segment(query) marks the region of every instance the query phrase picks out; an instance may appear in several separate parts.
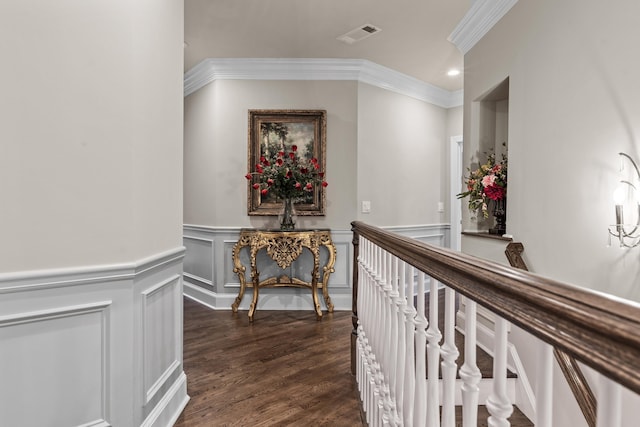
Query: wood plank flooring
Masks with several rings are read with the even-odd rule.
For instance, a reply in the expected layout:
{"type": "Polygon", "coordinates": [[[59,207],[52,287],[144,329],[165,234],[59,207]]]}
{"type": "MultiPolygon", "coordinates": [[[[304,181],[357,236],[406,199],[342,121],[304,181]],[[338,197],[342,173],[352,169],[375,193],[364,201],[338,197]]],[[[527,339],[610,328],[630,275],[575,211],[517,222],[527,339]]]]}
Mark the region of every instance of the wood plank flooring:
{"type": "Polygon", "coordinates": [[[191,399],[175,426],[180,427],[221,426],[363,426],[357,389],[350,371],[350,350],[351,312],[325,313],[322,321],[317,321],[313,311],[256,311],[254,324],[249,323],[246,310],[235,314],[230,311],[215,311],[185,298],[184,303],[184,365],[188,380],[188,393],[191,399]]]}
{"type": "MultiPolygon", "coordinates": [[[[316,321],[314,311],[257,311],[253,325],[248,321],[247,312],[216,311],[184,298],[184,365],[188,380],[188,390],[191,400],[176,423],[175,427],[280,426],[313,426],[358,427],[364,426],[356,384],[350,373],[350,350],[351,312],[325,313],[322,321],[316,321]]],[[[533,426],[515,407],[511,420],[512,427],[533,426]]],[[[486,426],[486,408],[479,407],[479,426],[486,426]]],[[[456,408],[458,413],[457,425],[462,426],[460,408],[456,408]]]]}

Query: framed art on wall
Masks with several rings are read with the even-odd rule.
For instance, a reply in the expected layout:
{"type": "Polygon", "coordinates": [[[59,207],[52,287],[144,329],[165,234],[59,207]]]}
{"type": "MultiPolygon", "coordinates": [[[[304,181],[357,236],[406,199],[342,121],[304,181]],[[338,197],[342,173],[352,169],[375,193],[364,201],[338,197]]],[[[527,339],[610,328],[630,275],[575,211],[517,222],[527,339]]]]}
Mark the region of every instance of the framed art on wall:
{"type": "Polygon", "coordinates": [[[320,216],[325,214],[325,191],[326,183],[324,179],[326,148],[326,110],[249,110],[248,125],[248,165],[247,184],[248,215],[277,215],[282,211],[284,199],[292,198],[297,215],[315,215],[320,216]]]}

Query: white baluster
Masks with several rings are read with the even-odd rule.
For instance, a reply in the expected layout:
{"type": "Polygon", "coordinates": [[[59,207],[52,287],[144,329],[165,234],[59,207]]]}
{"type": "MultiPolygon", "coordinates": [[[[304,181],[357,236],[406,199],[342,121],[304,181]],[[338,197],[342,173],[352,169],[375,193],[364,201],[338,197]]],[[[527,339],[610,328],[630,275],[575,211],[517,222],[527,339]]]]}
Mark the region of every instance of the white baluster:
{"type": "Polygon", "coordinates": [[[540,341],[538,363],[538,383],[536,391],[536,418],[535,425],[538,427],[552,427],[553,391],[553,346],[540,341]]]}
{"type": "Polygon", "coordinates": [[[382,419],[383,404],[382,399],[382,382],[380,370],[380,365],[378,357],[380,353],[380,345],[381,333],[380,329],[379,316],[381,304],[380,299],[380,267],[381,249],[377,246],[373,245],[374,258],[374,285],[372,291],[373,302],[371,307],[374,309],[370,312],[371,322],[374,326],[371,339],[372,345],[371,363],[373,368],[373,382],[372,386],[374,391],[373,425],[381,425],[382,419]]]}
{"type": "Polygon", "coordinates": [[[466,298],[465,309],[465,360],[463,365],[460,370],[460,376],[463,382],[462,387],[463,409],[463,427],[477,427],[478,399],[479,390],[478,385],[481,378],[481,374],[476,363],[476,315],[477,307],[475,302],[466,298]]]}
{"type": "Polygon", "coordinates": [[[597,399],[598,405],[596,427],[621,427],[621,394],[622,386],[614,382],[603,376],[601,376],[599,383],[598,397],[597,399]]]}
{"type": "Polygon", "coordinates": [[[443,395],[442,412],[442,427],[455,427],[455,407],[456,373],[457,369],[456,360],[459,356],[459,352],[455,344],[455,291],[447,287],[445,290],[445,310],[444,331],[445,339],[441,350],[443,359],[441,364],[442,368],[443,395]]]}
{"type": "Polygon", "coordinates": [[[397,302],[397,331],[398,341],[396,358],[397,364],[396,377],[397,375],[395,394],[396,392],[396,405],[399,425],[403,425],[404,398],[405,376],[406,352],[406,341],[405,336],[406,320],[404,312],[406,306],[405,287],[406,265],[403,261],[396,259],[395,268],[396,272],[398,297],[397,302]]]}
{"type": "Polygon", "coordinates": [[[377,400],[378,396],[377,388],[375,382],[377,373],[374,349],[376,331],[373,319],[375,312],[375,279],[377,266],[375,252],[375,248],[372,242],[368,242],[369,250],[369,271],[367,291],[367,296],[365,312],[367,337],[367,346],[366,350],[367,356],[367,364],[369,369],[368,376],[368,382],[367,384],[369,397],[368,408],[368,424],[377,425],[378,408],[378,404],[377,400]]]}
{"type": "Polygon", "coordinates": [[[390,384],[391,360],[391,308],[392,310],[390,294],[391,290],[390,279],[390,264],[391,254],[383,250],[382,253],[382,274],[383,280],[381,284],[382,308],[382,313],[381,313],[383,337],[382,342],[382,377],[383,383],[382,387],[383,405],[383,425],[390,425],[393,418],[393,404],[389,384],[390,384]]]}
{"type": "Polygon", "coordinates": [[[501,318],[497,317],[495,321],[495,336],[493,366],[493,390],[487,401],[487,408],[490,415],[488,422],[488,427],[510,427],[508,419],[513,412],[513,408],[507,394],[506,386],[507,382],[507,346],[508,322],[501,318]]]}
{"type": "Polygon", "coordinates": [[[405,365],[405,386],[404,390],[403,419],[405,426],[413,426],[414,412],[415,388],[415,323],[416,311],[413,305],[413,287],[414,267],[409,265],[408,268],[408,275],[405,282],[407,303],[404,310],[405,320],[405,340],[406,344],[405,365]]]}
{"type": "Polygon", "coordinates": [[[426,347],[427,339],[426,330],[428,323],[425,314],[425,274],[420,271],[418,275],[417,309],[415,346],[416,370],[415,375],[416,377],[414,403],[414,426],[426,426],[426,405],[427,401],[426,378],[426,347]]]}
{"type": "Polygon", "coordinates": [[[370,384],[372,372],[369,362],[369,355],[370,347],[368,339],[368,335],[369,331],[367,322],[370,300],[369,296],[370,292],[370,279],[371,271],[370,242],[362,237],[360,239],[360,246],[362,249],[360,257],[363,267],[361,270],[362,274],[359,278],[359,297],[357,302],[358,306],[359,327],[359,338],[361,341],[362,372],[363,405],[367,422],[371,423],[371,413],[372,391],[370,384]]]}
{"type": "Polygon", "coordinates": [[[358,364],[360,371],[358,376],[360,393],[364,411],[368,421],[369,412],[368,405],[369,401],[368,384],[368,365],[366,359],[366,335],[363,327],[365,315],[365,309],[364,311],[367,289],[367,269],[368,241],[360,235],[359,241],[358,272],[358,298],[357,302],[358,322],[357,332],[358,354],[358,364]]]}
{"type": "Polygon", "coordinates": [[[400,420],[398,412],[399,403],[397,389],[398,389],[399,375],[401,368],[401,364],[398,358],[400,343],[399,317],[398,316],[400,303],[398,285],[398,261],[397,257],[393,256],[389,265],[389,283],[391,288],[390,293],[390,339],[390,380],[389,384],[392,407],[392,417],[391,425],[395,426],[400,425],[400,420]]]}
{"type": "Polygon", "coordinates": [[[441,333],[438,327],[438,281],[432,278],[431,279],[429,297],[429,326],[426,332],[428,340],[427,350],[428,354],[427,397],[427,427],[437,427],[440,425],[439,412],[439,371],[440,349],[439,343],[442,337],[441,333]]]}

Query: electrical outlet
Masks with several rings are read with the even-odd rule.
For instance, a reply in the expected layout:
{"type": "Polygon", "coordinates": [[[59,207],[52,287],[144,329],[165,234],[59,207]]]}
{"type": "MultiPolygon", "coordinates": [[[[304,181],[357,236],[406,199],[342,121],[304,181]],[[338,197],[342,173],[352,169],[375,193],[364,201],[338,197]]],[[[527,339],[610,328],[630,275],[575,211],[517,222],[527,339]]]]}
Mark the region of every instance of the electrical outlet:
{"type": "Polygon", "coordinates": [[[361,208],[362,213],[370,213],[371,209],[371,202],[369,201],[362,201],[362,210],[361,208]]]}
{"type": "Polygon", "coordinates": [[[438,212],[442,213],[442,211],[443,213],[445,209],[444,205],[444,202],[438,202],[438,212]]]}

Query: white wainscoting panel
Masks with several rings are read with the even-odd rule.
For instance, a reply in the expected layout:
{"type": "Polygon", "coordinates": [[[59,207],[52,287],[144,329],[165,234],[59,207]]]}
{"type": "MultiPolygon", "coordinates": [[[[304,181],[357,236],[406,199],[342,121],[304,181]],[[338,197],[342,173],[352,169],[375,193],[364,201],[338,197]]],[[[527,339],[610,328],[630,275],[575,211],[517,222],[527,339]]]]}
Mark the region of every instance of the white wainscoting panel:
{"type": "Polygon", "coordinates": [[[180,281],[180,275],[176,275],[142,292],[143,296],[143,303],[142,328],[144,337],[143,342],[143,359],[144,363],[143,376],[145,395],[145,405],[150,402],[173,375],[181,369],[181,357],[178,353],[180,349],[179,342],[181,336],[180,331],[181,323],[177,321],[181,313],[177,304],[181,302],[180,281]]]}
{"type": "MultiPolygon", "coordinates": [[[[230,310],[239,290],[239,279],[234,271],[232,250],[238,239],[240,228],[224,228],[184,225],[184,241],[187,248],[185,256],[184,285],[185,295],[215,309],[230,310]],[[213,257],[210,265],[201,265],[208,258],[202,245],[191,245],[187,242],[196,241],[212,241],[213,257]],[[213,281],[210,286],[200,278],[202,271],[213,271],[213,281]]],[[[337,251],[335,270],[330,277],[329,292],[336,310],[351,310],[351,268],[353,252],[351,247],[352,233],[348,230],[332,230],[332,238],[337,251]]],[[[261,289],[258,310],[313,310],[312,297],[308,289],[292,288],[261,289]]],[[[310,281],[312,261],[311,254],[305,251],[292,266],[292,270],[284,273],[310,281]]],[[[262,250],[258,257],[259,269],[263,277],[282,273],[262,250]]],[[[252,290],[248,289],[240,306],[240,310],[248,310],[252,290]]],[[[245,276],[249,280],[248,252],[244,249],[240,256],[247,268],[245,276]]],[[[321,262],[326,259],[327,254],[321,249],[321,262]]],[[[325,311],[324,301],[320,298],[322,306],[325,311]]]]}
{"type": "Polygon", "coordinates": [[[185,259],[184,269],[188,274],[189,279],[207,285],[212,286],[214,273],[212,269],[214,257],[213,240],[194,237],[184,237],[184,244],[186,251],[193,255],[189,259],[185,259]]]}
{"type": "MultiPolygon", "coordinates": [[[[184,268],[184,287],[186,296],[214,309],[229,310],[239,291],[239,279],[233,271],[232,249],[238,238],[241,228],[184,225],[184,244],[186,248],[184,268]],[[212,242],[212,249],[210,253],[206,245],[189,243],[196,242],[212,242]],[[212,282],[208,283],[202,274],[212,271],[212,282]]],[[[329,282],[329,293],[336,310],[351,311],[353,250],[352,243],[353,233],[349,230],[332,229],[332,239],[337,251],[335,267],[329,282]]],[[[312,298],[308,289],[292,288],[261,289],[258,310],[313,310],[312,298]]],[[[448,246],[449,224],[436,224],[395,227],[384,227],[390,231],[439,246],[448,246]]],[[[305,251],[291,268],[294,276],[309,280],[312,263],[312,257],[305,251]]],[[[264,278],[280,271],[272,260],[261,251],[258,256],[259,270],[264,278]]],[[[240,305],[239,310],[248,310],[251,299],[252,289],[248,289],[240,305]]],[[[245,276],[250,281],[248,255],[244,249],[240,256],[247,269],[245,276]]],[[[326,310],[322,297],[320,297],[322,310],[326,310]]]]}
{"type": "Polygon", "coordinates": [[[34,426],[56,425],[65,426],[94,425],[108,425],[106,420],[111,419],[108,398],[110,390],[109,311],[111,300],[83,305],[62,307],[34,312],[26,312],[0,317],[0,340],[2,347],[0,354],[0,380],[4,385],[12,383],[13,387],[0,387],[0,425],[23,425],[25,418],[34,426]],[[15,404],[15,395],[23,402],[30,402],[29,407],[15,404]],[[50,381],[53,377],[63,381],[50,381]]]}
{"type": "MultiPolygon", "coordinates": [[[[223,289],[230,289],[234,287],[236,294],[240,286],[240,283],[237,275],[234,271],[233,254],[233,248],[237,242],[237,239],[225,239],[222,243],[224,258],[223,268],[224,274],[223,289]]],[[[241,254],[241,258],[246,268],[245,277],[250,281],[250,266],[248,262],[248,256],[245,249],[241,254]]]]}
{"type": "Polygon", "coordinates": [[[4,274],[0,275],[0,426],[38,427],[47,426],[83,427],[90,426],[138,427],[142,425],[169,426],[177,419],[188,400],[182,362],[182,278],[184,247],[179,247],[130,264],[126,264],[4,274]]]}
{"type": "Polygon", "coordinates": [[[392,232],[402,235],[406,237],[410,237],[425,243],[437,246],[449,247],[449,238],[450,224],[432,224],[431,225],[397,226],[381,227],[386,230],[392,232]]]}

